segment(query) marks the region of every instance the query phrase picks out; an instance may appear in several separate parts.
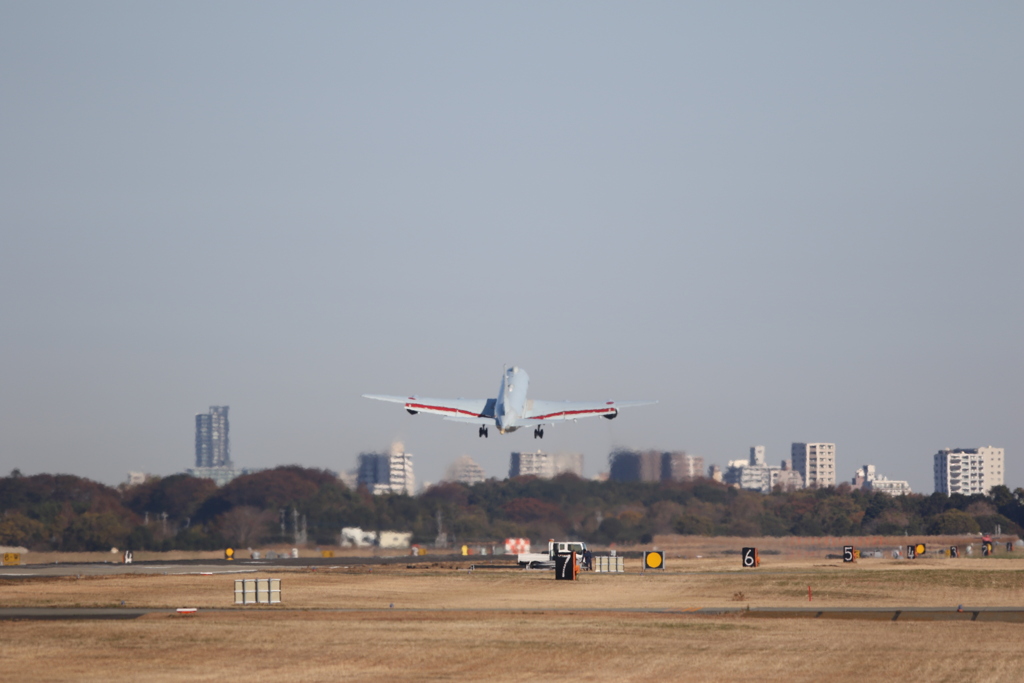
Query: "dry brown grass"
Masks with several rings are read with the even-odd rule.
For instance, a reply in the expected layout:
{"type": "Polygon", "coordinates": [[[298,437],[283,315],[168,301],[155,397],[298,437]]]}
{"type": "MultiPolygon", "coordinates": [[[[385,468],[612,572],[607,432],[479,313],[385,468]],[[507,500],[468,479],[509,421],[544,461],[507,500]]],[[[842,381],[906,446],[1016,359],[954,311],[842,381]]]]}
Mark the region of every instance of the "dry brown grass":
{"type": "MultiPolygon", "coordinates": [[[[624,680],[721,680],[860,681],[895,676],[911,680],[1024,680],[1024,658],[1019,647],[1024,624],[972,622],[893,622],[714,617],[680,614],[551,611],[557,609],[681,608],[754,606],[807,607],[807,585],[814,587],[814,606],[1024,606],[1024,560],[866,560],[850,566],[838,561],[767,558],[760,570],[741,570],[738,556],[705,560],[671,560],[668,573],[638,574],[639,560],[627,560],[627,575],[584,574],[578,583],[556,582],[548,571],[480,570],[424,565],[274,572],[283,579],[284,607],[312,609],[299,613],[263,607],[200,613],[193,617],[154,614],[132,621],[0,622],[0,661],[9,680],[219,680],[240,675],[254,681],[418,680],[532,680],[564,676],[624,680]],[[397,610],[325,612],[316,608],[382,609],[393,603],[397,610]],[[436,611],[401,611],[402,607],[436,611]]],[[[0,606],[98,606],[231,608],[234,578],[260,575],[142,575],[0,580],[0,606]]]]}
{"type": "MultiPolygon", "coordinates": [[[[582,606],[601,608],[677,608],[735,606],[735,595],[743,593],[743,603],[755,607],[808,607],[807,586],[813,587],[813,606],[832,607],[982,606],[1024,605],[1024,557],[1015,560],[925,559],[912,561],[866,560],[848,566],[839,561],[768,561],[758,570],[740,570],[738,560],[672,560],[669,571],[639,574],[639,560],[627,560],[625,576],[584,573],[577,583],[554,582],[550,572],[511,570],[467,570],[425,565],[377,567],[357,566],[344,569],[306,569],[273,573],[283,578],[285,605],[300,608],[382,608],[391,604],[404,608],[572,608],[582,606]]],[[[129,575],[70,578],[0,580],[0,606],[119,606],[122,601],[129,607],[231,607],[235,578],[268,576],[261,574],[178,575],[129,575]]]]}
{"type": "Polygon", "coordinates": [[[680,617],[662,615],[552,614],[526,611],[519,613],[290,613],[271,615],[209,613],[187,618],[159,615],[123,622],[0,622],[0,646],[5,676],[13,680],[93,680],[216,681],[241,676],[252,681],[421,680],[548,680],[562,676],[621,681],[658,680],[717,681],[727,680],[862,681],[897,675],[903,680],[955,681],[1020,681],[1024,674],[1019,645],[1021,625],[973,623],[906,623],[680,617]]]}

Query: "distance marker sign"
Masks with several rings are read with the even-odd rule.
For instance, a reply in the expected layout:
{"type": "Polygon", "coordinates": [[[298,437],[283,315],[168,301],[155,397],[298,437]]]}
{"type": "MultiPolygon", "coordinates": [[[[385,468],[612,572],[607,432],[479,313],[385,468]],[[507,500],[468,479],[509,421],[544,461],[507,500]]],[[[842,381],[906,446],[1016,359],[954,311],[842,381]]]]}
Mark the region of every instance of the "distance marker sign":
{"type": "Polygon", "coordinates": [[[759,567],[759,556],[756,548],[752,547],[747,547],[742,549],[742,566],[745,568],[754,568],[759,567]]]}

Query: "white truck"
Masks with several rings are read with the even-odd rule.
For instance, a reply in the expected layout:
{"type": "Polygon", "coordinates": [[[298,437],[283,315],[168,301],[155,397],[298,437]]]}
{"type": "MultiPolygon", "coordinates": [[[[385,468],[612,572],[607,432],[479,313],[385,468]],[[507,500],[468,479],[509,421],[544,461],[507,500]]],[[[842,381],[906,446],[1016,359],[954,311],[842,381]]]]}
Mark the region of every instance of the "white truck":
{"type": "Polygon", "coordinates": [[[549,540],[547,553],[521,553],[517,555],[518,566],[525,568],[540,568],[553,569],[555,565],[555,555],[560,554],[568,554],[574,551],[577,553],[578,561],[582,563],[582,557],[587,545],[581,541],[559,541],[549,540]]]}

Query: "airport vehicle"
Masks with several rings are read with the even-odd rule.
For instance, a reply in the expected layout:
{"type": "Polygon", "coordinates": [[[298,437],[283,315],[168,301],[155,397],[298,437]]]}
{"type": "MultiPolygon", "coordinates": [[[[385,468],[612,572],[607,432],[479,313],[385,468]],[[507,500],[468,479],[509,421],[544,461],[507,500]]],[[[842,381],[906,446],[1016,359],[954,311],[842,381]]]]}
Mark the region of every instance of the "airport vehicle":
{"type": "Polygon", "coordinates": [[[522,553],[517,555],[517,561],[520,567],[529,568],[555,568],[555,556],[561,554],[568,554],[575,551],[580,559],[586,549],[586,544],[581,541],[565,541],[557,542],[553,540],[549,540],[547,553],[522,553]]]}
{"type": "Polygon", "coordinates": [[[446,420],[477,425],[479,437],[488,438],[488,427],[495,426],[502,435],[526,427],[534,427],[534,438],[543,438],[545,425],[588,417],[602,416],[609,420],[617,417],[620,408],[652,404],[658,401],[560,402],[527,399],[529,376],[522,368],[513,366],[504,370],[497,398],[487,399],[447,399],[363,394],[365,398],[403,404],[409,414],[423,413],[444,415],[446,420]]]}

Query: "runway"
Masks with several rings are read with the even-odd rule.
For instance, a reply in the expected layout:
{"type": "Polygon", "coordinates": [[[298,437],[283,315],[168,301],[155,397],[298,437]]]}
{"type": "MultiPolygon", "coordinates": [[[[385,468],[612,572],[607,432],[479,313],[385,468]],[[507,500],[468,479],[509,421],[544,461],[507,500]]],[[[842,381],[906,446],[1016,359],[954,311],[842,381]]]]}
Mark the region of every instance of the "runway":
{"type": "Polygon", "coordinates": [[[510,615],[535,614],[574,614],[587,615],[636,614],[678,616],[735,616],[746,618],[867,620],[872,621],[950,621],[1024,623],[1024,607],[965,607],[961,609],[946,607],[866,608],[828,608],[816,609],[720,607],[660,608],[459,608],[455,609],[433,608],[349,608],[295,609],[277,606],[252,606],[248,607],[200,609],[190,615],[180,615],[175,608],[0,608],[0,621],[35,620],[129,620],[152,614],[174,615],[183,618],[199,618],[207,614],[243,614],[255,618],[263,618],[273,615],[374,614],[384,613],[443,614],[506,613],[510,615]]]}
{"type": "Polygon", "coordinates": [[[62,577],[67,576],[102,576],[132,574],[182,575],[197,574],[230,574],[303,569],[309,567],[335,568],[371,565],[391,565],[433,563],[457,563],[469,565],[480,562],[480,557],[453,555],[419,556],[315,558],[240,559],[236,560],[183,560],[140,562],[125,564],[120,562],[31,564],[0,566],[0,578],[62,577]]]}

